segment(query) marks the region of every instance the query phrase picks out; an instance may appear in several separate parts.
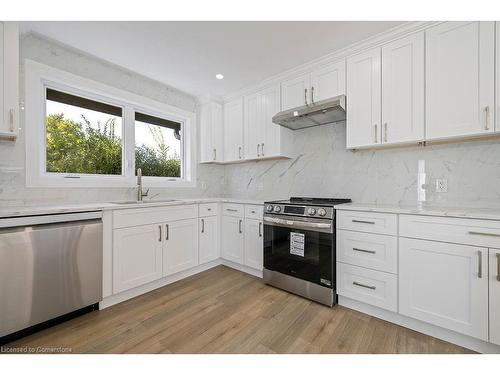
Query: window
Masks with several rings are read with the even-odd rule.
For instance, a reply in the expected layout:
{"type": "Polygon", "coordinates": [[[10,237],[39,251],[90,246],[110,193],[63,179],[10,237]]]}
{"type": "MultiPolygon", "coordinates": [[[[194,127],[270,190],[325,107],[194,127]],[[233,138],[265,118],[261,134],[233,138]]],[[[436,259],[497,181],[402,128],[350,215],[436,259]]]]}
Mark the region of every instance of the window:
{"type": "Polygon", "coordinates": [[[195,114],[163,103],[65,72],[30,60],[25,61],[25,79],[26,187],[136,187],[136,170],[141,167],[145,187],[196,187],[196,153],[195,114]]]}
{"type": "Polygon", "coordinates": [[[46,116],[45,120],[46,146],[45,154],[46,160],[46,173],[122,175],[122,108],[52,89],[46,87],[46,116]]]}
{"type": "Polygon", "coordinates": [[[182,124],[178,122],[138,112],[135,112],[135,167],[141,169],[144,176],[179,178],[182,176],[182,124]]]}

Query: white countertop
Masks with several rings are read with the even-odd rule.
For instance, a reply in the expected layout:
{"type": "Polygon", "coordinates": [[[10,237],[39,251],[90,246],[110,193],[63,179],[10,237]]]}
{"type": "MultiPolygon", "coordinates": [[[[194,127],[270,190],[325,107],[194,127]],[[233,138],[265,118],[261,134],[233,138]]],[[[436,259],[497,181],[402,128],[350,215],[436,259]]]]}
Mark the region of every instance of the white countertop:
{"type": "Polygon", "coordinates": [[[488,208],[449,207],[429,206],[418,207],[417,205],[383,205],[373,204],[351,203],[335,205],[335,209],[339,210],[362,211],[401,214],[410,214],[432,216],[439,216],[465,218],[475,219],[496,220],[500,220],[500,209],[488,208]]]}
{"type": "Polygon", "coordinates": [[[9,206],[0,208],[0,219],[4,218],[30,216],[38,215],[55,214],[78,212],[84,212],[106,210],[111,210],[129,208],[155,207],[162,206],[171,206],[187,204],[207,203],[214,202],[221,202],[247,204],[254,204],[259,205],[264,203],[262,201],[227,198],[193,198],[191,199],[174,199],[171,201],[152,200],[155,202],[147,203],[137,203],[127,204],[107,202],[86,203],[41,205],[35,206],[9,206]]]}
{"type": "MultiPolygon", "coordinates": [[[[84,203],[30,206],[20,206],[4,207],[0,208],[0,219],[5,218],[64,213],[139,208],[147,207],[170,206],[189,204],[211,203],[210,202],[249,204],[262,205],[264,201],[233,198],[206,198],[174,199],[170,201],[153,200],[155,203],[142,203],[124,204],[108,202],[84,203]]],[[[450,207],[428,206],[424,206],[420,208],[416,205],[396,205],[353,203],[348,203],[334,206],[338,210],[362,211],[401,214],[412,214],[432,216],[458,217],[463,218],[495,220],[500,220],[500,209],[486,208],[450,207]]]]}

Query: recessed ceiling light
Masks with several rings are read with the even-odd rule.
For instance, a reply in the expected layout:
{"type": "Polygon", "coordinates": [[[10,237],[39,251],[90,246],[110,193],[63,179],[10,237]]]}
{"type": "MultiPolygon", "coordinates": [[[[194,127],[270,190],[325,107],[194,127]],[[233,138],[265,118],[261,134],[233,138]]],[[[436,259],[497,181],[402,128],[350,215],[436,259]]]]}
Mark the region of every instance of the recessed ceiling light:
{"type": "Polygon", "coordinates": [[[217,74],[215,75],[216,79],[221,80],[224,78],[224,75],[219,73],[220,74],[217,74]]]}

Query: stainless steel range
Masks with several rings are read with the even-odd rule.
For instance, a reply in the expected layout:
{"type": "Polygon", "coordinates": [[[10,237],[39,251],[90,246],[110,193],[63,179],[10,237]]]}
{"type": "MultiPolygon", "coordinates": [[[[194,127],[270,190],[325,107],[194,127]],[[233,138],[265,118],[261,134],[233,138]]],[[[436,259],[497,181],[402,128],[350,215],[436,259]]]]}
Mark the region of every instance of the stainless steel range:
{"type": "Polygon", "coordinates": [[[294,197],[286,201],[273,201],[265,203],[264,222],[264,267],[263,276],[266,283],[330,306],[336,303],[335,273],[336,251],[335,226],[335,212],[333,205],[352,202],[350,199],[334,199],[294,197]]]}

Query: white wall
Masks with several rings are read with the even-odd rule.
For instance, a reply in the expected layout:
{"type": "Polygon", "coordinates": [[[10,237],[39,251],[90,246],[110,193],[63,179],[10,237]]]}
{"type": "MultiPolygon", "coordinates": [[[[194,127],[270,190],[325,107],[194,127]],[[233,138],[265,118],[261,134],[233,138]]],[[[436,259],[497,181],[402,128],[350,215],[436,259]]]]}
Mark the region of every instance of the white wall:
{"type": "MultiPolygon", "coordinates": [[[[21,37],[20,42],[20,96],[23,101],[25,91],[24,84],[24,59],[30,59],[97,81],[190,111],[196,111],[196,102],[194,97],[155,81],[126,70],[88,55],[42,38],[36,35],[29,34],[21,37]]],[[[0,205],[44,204],[54,202],[89,202],[128,199],[134,198],[136,190],[132,188],[64,189],[51,189],[25,188],[25,147],[23,130],[24,126],[24,114],[21,112],[20,135],[16,142],[0,141],[0,205]]],[[[219,166],[198,165],[198,183],[196,188],[174,189],[151,189],[150,196],[158,198],[183,197],[206,197],[220,196],[223,190],[224,167],[219,166]]]]}
{"type": "Polygon", "coordinates": [[[352,152],[345,149],[345,124],[341,123],[294,131],[294,158],[286,161],[263,161],[227,166],[225,172],[226,183],[225,194],[232,197],[267,199],[287,198],[291,196],[308,196],[350,198],[357,202],[368,203],[390,204],[397,203],[416,203],[416,188],[417,164],[419,159],[424,159],[426,163],[427,178],[430,183],[427,195],[429,204],[449,206],[458,205],[484,207],[500,207],[500,141],[478,141],[421,147],[416,146],[385,150],[352,152]],[[448,178],[448,193],[435,193],[435,178],[448,178]]]}

